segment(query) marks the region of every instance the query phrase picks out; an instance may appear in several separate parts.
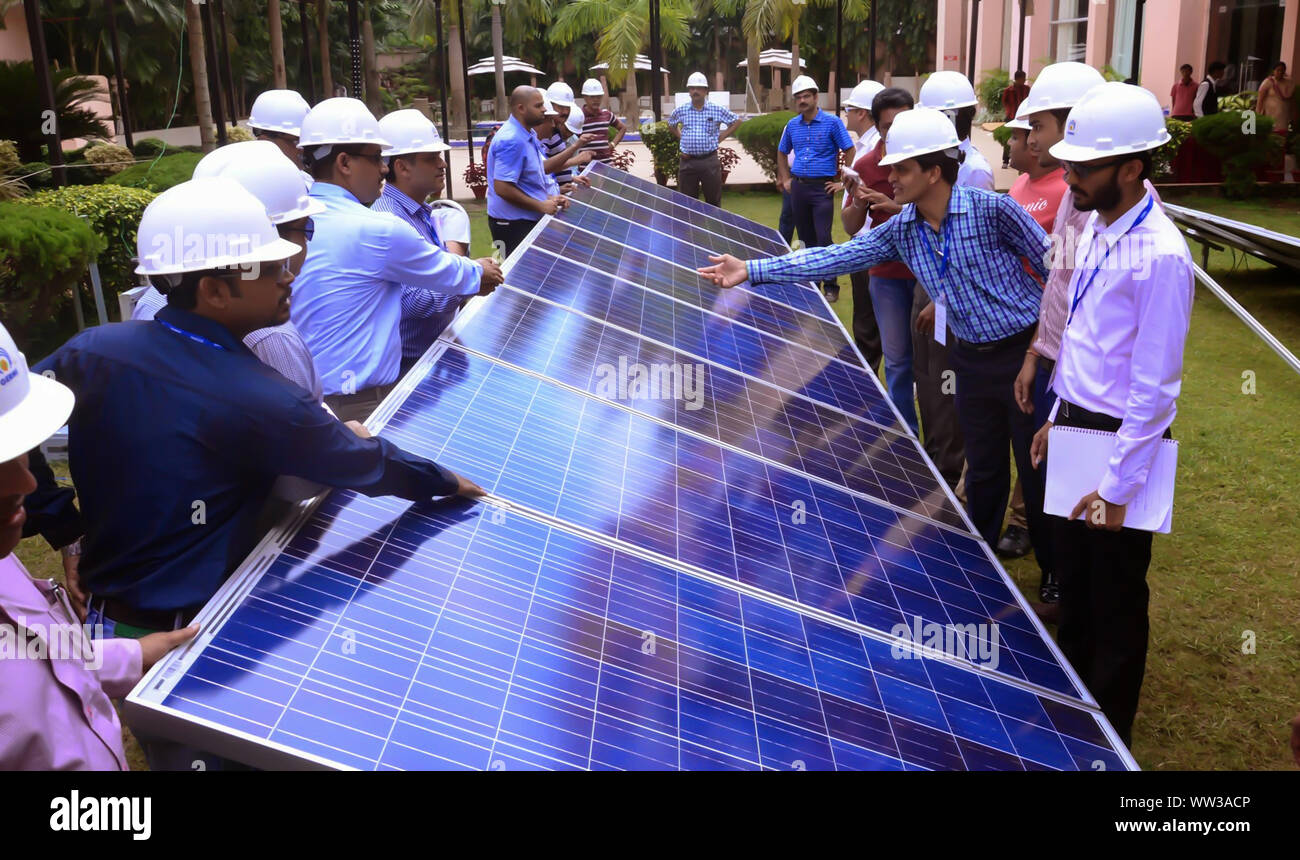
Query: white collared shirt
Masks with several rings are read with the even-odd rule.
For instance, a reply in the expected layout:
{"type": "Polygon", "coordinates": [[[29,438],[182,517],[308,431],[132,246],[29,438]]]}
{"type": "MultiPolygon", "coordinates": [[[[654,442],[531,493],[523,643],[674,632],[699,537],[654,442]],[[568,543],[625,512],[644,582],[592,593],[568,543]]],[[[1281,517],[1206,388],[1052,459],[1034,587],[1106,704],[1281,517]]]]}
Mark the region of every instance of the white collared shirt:
{"type": "Polygon", "coordinates": [[[991,166],[985,157],[973,144],[969,137],[959,144],[958,149],[964,154],[964,158],[959,168],[956,185],[979,188],[994,192],[994,178],[991,166]]]}
{"type": "Polygon", "coordinates": [[[1079,241],[1074,272],[1067,293],[1067,313],[1109,246],[1110,254],[1080,299],[1064,333],[1052,388],[1059,398],[1092,411],[1122,418],[1116,442],[1098,491],[1103,499],[1113,504],[1128,504],[1143,486],[1162,435],[1174,420],[1181,381],[1184,346],[1189,326],[1194,289],[1192,260],[1185,240],[1158,204],[1153,207],[1139,226],[1132,226],[1152,199],[1148,192],[1136,206],[1104,228],[1094,211],[1079,241]]]}

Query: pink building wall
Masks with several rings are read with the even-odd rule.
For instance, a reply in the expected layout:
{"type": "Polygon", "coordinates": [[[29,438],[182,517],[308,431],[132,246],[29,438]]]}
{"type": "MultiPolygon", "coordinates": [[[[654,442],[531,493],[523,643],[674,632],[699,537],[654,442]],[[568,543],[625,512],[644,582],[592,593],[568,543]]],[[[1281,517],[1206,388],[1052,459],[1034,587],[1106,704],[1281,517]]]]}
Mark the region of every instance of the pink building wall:
{"type": "Polygon", "coordinates": [[[16,5],[10,9],[4,17],[4,29],[0,29],[0,61],[19,61],[32,59],[26,21],[22,5],[16,5]]]}

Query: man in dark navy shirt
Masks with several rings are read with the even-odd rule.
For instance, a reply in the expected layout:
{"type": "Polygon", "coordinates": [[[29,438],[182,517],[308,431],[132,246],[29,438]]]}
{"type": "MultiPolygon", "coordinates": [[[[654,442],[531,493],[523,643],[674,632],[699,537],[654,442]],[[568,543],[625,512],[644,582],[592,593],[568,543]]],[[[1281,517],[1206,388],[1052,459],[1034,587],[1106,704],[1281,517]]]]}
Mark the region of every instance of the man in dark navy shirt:
{"type": "Polygon", "coordinates": [[[481,488],[430,461],[414,456],[379,438],[361,438],[299,388],[260,361],[241,341],[249,331],[288,320],[292,277],[285,263],[300,247],[278,236],[259,202],[230,179],[196,179],[162,193],[145,211],[138,234],[140,269],[169,299],[154,321],[125,322],[86,330],[36,367],[75,391],[78,400],[69,422],[69,463],[86,524],[80,585],[91,594],[91,614],[123,635],[185,624],[255,545],[257,516],[277,475],[292,475],[336,487],[415,500],[454,494],[474,498],[485,494],[481,488]]]}

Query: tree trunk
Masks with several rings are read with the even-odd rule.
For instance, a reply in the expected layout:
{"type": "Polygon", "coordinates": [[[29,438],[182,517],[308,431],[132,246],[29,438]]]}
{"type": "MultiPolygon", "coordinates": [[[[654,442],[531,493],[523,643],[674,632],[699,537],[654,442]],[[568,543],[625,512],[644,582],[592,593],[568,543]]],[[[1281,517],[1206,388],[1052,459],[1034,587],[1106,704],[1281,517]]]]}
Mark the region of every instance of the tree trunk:
{"type": "Polygon", "coordinates": [[[330,57],[330,45],[328,29],[329,13],[328,0],[317,0],[317,24],[319,48],[321,63],[322,98],[330,98],[334,96],[334,88],[331,70],[330,57]]]}
{"type": "Polygon", "coordinates": [[[715,59],[714,90],[721,90],[724,88],[723,81],[723,72],[724,58],[721,49],[720,31],[721,25],[717,18],[715,18],[713,28],[713,55],[715,59]]]}
{"type": "Polygon", "coordinates": [[[760,101],[761,91],[760,65],[761,37],[757,35],[746,38],[747,58],[747,94],[746,104],[748,113],[758,113],[762,111],[762,106],[760,101]]]}
{"type": "Polygon", "coordinates": [[[365,101],[372,113],[378,118],[384,114],[379,72],[377,66],[377,61],[374,34],[371,18],[371,2],[366,2],[362,9],[363,16],[361,24],[362,40],[363,67],[365,86],[365,101]]]}
{"type": "MultiPolygon", "coordinates": [[[[792,24],[792,38],[790,80],[793,84],[793,80],[802,73],[800,65],[799,44],[799,35],[800,9],[796,7],[792,24]]],[[[789,95],[793,96],[793,92],[789,95]]]]}
{"type": "Polygon", "coordinates": [[[268,25],[270,40],[270,49],[273,79],[273,87],[277,89],[287,89],[287,75],[284,56],[284,46],[280,0],[268,0],[268,25]]]}
{"type": "Polygon", "coordinates": [[[633,131],[639,128],[640,109],[635,68],[628,71],[625,81],[621,104],[628,126],[629,131],[633,131]]]}
{"type": "Polygon", "coordinates": [[[195,3],[184,2],[195,104],[203,152],[210,152],[214,147],[214,125],[208,80],[202,23],[198,7],[195,3]]]}
{"type": "Polygon", "coordinates": [[[491,35],[494,57],[495,101],[496,119],[502,121],[508,119],[504,74],[502,65],[503,61],[503,33],[501,13],[501,4],[492,3],[491,35]]]}
{"type": "Polygon", "coordinates": [[[449,123],[451,128],[464,129],[467,125],[467,97],[468,91],[465,84],[463,60],[460,41],[460,27],[458,23],[449,23],[447,41],[449,52],[449,61],[450,73],[449,84],[450,114],[449,123]]]}

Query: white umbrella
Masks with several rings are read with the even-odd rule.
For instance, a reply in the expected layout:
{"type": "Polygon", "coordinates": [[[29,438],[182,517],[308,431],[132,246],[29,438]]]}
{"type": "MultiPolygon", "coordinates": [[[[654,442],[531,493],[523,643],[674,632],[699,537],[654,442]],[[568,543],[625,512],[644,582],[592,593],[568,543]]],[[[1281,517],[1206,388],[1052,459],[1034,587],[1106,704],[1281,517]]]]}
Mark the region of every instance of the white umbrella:
{"type": "MultiPolygon", "coordinates": [[[[653,68],[649,56],[642,54],[637,54],[634,65],[636,70],[641,71],[649,71],[653,68]]],[[[590,71],[603,71],[609,69],[609,64],[603,62],[590,67],[590,71]]],[[[669,70],[661,66],[659,69],[660,73],[668,74],[669,70]]]]}
{"type": "MultiPolygon", "coordinates": [[[[545,73],[531,65],[524,60],[509,56],[502,56],[502,63],[503,72],[520,72],[543,77],[545,73]]],[[[487,56],[468,68],[468,75],[491,74],[495,73],[495,59],[487,56]]]]}
{"type": "MultiPolygon", "coordinates": [[[[793,57],[790,51],[778,49],[768,49],[760,53],[759,65],[789,70],[792,66],[793,57]]],[[[737,64],[739,68],[747,68],[748,62],[746,58],[737,64]]],[[[807,66],[805,58],[800,58],[799,65],[801,69],[807,66]]]]}

